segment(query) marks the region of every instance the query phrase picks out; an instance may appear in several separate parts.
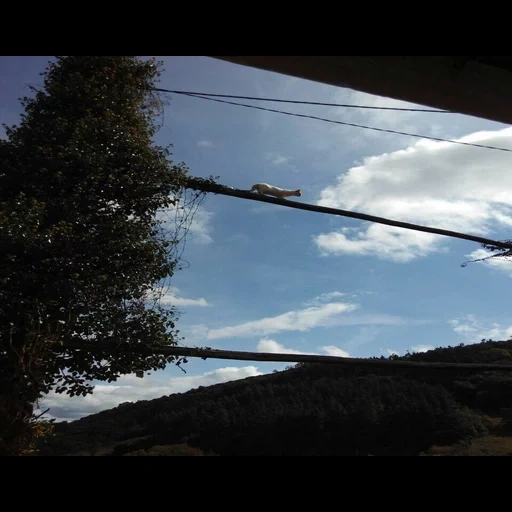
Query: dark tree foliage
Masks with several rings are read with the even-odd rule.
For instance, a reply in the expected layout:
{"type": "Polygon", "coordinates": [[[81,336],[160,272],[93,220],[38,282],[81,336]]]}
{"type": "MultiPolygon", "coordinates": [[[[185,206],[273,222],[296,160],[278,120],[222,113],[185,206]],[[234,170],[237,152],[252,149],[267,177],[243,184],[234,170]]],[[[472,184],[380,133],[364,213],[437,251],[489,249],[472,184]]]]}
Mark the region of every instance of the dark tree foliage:
{"type": "MultiPolygon", "coordinates": [[[[163,411],[149,422],[146,433],[154,435],[153,442],[158,444],[184,442],[223,455],[338,455],[414,455],[434,444],[449,443],[467,436],[476,435],[485,429],[477,417],[459,407],[451,395],[441,387],[404,379],[370,376],[353,379],[340,378],[334,379],[323,378],[291,382],[269,382],[263,386],[254,381],[230,396],[207,396],[181,409],[177,407],[163,411]]],[[[121,454],[122,445],[113,454],[121,454]]]]}
{"type": "Polygon", "coordinates": [[[6,127],[7,139],[0,141],[0,453],[17,453],[29,441],[30,429],[22,430],[32,411],[32,404],[51,388],[73,395],[91,393],[91,380],[112,381],[124,374],[162,368],[173,358],[139,355],[129,347],[143,345],[171,345],[176,343],[176,311],[147,303],[148,292],[176,270],[175,240],[164,237],[155,216],[158,210],[174,207],[188,170],[183,164],[175,165],[170,161],[168,149],[156,146],[152,139],[156,129],[154,117],[161,105],[149,88],[154,87],[160,73],[158,62],[131,57],[106,56],[59,57],[46,68],[42,90],[33,89],[34,97],[21,99],[25,112],[18,126],[6,127]],[[119,351],[89,353],[85,350],[52,351],[52,347],[70,340],[90,344],[118,344],[119,351]]]}
{"type": "Polygon", "coordinates": [[[215,456],[215,454],[209,453],[205,453],[199,449],[191,447],[185,444],[178,444],[180,445],[154,446],[147,450],[139,450],[124,454],[127,456],[215,456]]]}
{"type": "MultiPolygon", "coordinates": [[[[41,449],[44,455],[62,455],[90,451],[95,443],[100,445],[104,454],[123,455],[136,451],[147,452],[155,445],[185,444],[221,455],[397,455],[417,455],[433,444],[447,444],[480,436],[487,431],[479,411],[495,411],[510,406],[512,379],[510,372],[492,372],[474,373],[429,369],[381,368],[312,364],[297,364],[284,371],[189,391],[133,404],[127,403],[71,423],[56,424],[57,435],[41,449]]],[[[400,359],[441,362],[490,362],[512,364],[512,340],[496,342],[485,340],[479,344],[441,348],[424,353],[408,354],[400,359]]]]}

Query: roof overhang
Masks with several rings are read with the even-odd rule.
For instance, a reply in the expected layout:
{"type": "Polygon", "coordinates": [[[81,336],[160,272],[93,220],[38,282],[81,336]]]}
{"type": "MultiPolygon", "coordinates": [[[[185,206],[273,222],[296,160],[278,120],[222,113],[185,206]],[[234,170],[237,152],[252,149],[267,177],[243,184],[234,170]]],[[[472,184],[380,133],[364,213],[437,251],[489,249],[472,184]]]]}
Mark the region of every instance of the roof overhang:
{"type": "Polygon", "coordinates": [[[443,109],[504,123],[512,124],[512,57],[468,57],[446,56],[210,56],[226,61],[336,86],[349,88],[377,95],[398,99],[439,109],[443,109]]]}

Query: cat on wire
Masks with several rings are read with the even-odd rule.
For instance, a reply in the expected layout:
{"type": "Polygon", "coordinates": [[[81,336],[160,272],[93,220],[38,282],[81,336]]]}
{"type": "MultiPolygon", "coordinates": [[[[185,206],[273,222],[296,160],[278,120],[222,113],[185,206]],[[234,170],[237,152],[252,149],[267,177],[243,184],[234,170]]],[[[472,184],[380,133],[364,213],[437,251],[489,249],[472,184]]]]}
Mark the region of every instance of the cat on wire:
{"type": "Polygon", "coordinates": [[[300,189],[294,190],[280,188],[266,183],[259,183],[254,185],[253,185],[249,192],[255,191],[261,195],[268,195],[273,196],[280,199],[284,199],[288,197],[293,196],[301,197],[302,194],[300,189]]]}

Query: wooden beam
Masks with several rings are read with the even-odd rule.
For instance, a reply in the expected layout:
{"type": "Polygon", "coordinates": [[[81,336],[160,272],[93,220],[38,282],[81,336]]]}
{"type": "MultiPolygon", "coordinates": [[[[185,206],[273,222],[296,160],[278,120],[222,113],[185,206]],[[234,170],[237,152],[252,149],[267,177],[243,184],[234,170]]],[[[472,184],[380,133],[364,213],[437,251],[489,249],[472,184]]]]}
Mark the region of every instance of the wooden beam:
{"type": "Polygon", "coordinates": [[[159,354],[167,356],[190,357],[250,361],[284,362],[333,364],[355,366],[425,368],[447,370],[494,371],[512,371],[512,364],[453,363],[413,361],[381,359],[351,358],[308,354],[286,354],[255,352],[220,350],[208,348],[199,348],[164,346],[160,347],[136,346],[128,344],[98,343],[77,340],[52,345],[52,350],[61,351],[77,349],[93,352],[106,352],[113,353],[126,351],[144,355],[152,355],[159,354]]]}
{"type": "Polygon", "coordinates": [[[424,226],[393,220],[371,215],[345,210],[326,207],[284,199],[280,199],[250,192],[251,191],[236,189],[222,185],[209,182],[202,179],[190,178],[184,187],[207,192],[274,204],[291,208],[320,213],[342,216],[391,226],[395,227],[440,235],[479,243],[489,247],[495,247],[510,251],[512,250],[512,242],[508,241],[499,241],[443,229],[424,226]]]}

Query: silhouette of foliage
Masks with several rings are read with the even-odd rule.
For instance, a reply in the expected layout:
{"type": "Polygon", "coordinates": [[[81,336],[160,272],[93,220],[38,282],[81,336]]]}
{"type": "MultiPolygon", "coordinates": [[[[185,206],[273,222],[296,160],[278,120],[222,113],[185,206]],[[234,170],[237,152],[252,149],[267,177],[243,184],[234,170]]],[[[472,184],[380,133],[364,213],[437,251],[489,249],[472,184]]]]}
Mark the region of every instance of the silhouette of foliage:
{"type": "Polygon", "coordinates": [[[151,140],[157,128],[153,119],[161,108],[158,97],[148,90],[158,79],[160,65],[152,59],[114,56],[71,56],[57,58],[45,70],[43,88],[32,87],[35,96],[21,99],[25,110],[19,126],[6,127],[7,140],[0,140],[0,454],[19,454],[31,443],[31,430],[28,424],[34,402],[51,388],[75,396],[92,392],[91,380],[115,381],[120,375],[164,368],[172,357],[138,355],[125,349],[131,345],[173,345],[178,337],[175,322],[178,316],[176,309],[160,307],[158,301],[148,302],[148,293],[174,273],[179,263],[177,248],[180,236],[163,229],[157,215],[159,211],[177,209],[188,170],[184,164],[175,165],[169,159],[169,149],[156,146],[151,140]],[[117,354],[71,350],[58,353],[48,349],[67,340],[75,340],[87,345],[114,342],[125,348],[117,354]]]}
{"type": "Polygon", "coordinates": [[[125,454],[125,456],[210,456],[214,455],[210,453],[206,454],[202,450],[190,446],[186,444],[180,444],[176,445],[167,445],[163,446],[157,445],[152,447],[147,450],[138,450],[125,454]]]}

